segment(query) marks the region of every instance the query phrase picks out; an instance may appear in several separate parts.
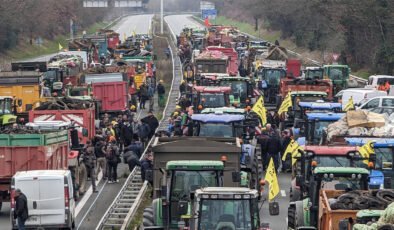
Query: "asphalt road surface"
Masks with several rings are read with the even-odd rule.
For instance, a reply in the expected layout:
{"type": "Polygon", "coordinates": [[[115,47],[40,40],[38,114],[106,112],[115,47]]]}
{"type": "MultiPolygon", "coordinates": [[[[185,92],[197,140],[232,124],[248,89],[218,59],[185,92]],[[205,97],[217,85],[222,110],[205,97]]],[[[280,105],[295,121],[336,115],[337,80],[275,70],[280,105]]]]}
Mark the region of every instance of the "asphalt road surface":
{"type": "MultiPolygon", "coordinates": [[[[260,218],[261,222],[270,224],[270,228],[274,230],[283,230],[287,229],[287,208],[290,200],[289,195],[290,188],[291,184],[291,173],[279,173],[278,176],[279,186],[281,191],[280,192],[275,199],[279,204],[280,210],[280,214],[277,216],[270,216],[268,206],[269,208],[268,202],[264,202],[261,207],[260,214],[260,218]]],[[[176,35],[180,34],[184,27],[196,27],[203,28],[204,26],[196,21],[189,15],[173,15],[167,16],[165,18],[166,23],[169,25],[171,31],[176,35]]],[[[263,194],[263,199],[266,198],[268,199],[267,192],[268,188],[265,188],[265,192],[263,194]]]]}
{"type": "MultiPolygon", "coordinates": [[[[76,212],[77,212],[76,227],[81,230],[90,229],[95,229],[97,224],[121,188],[125,179],[123,175],[129,171],[127,164],[119,163],[118,170],[119,183],[113,184],[108,184],[101,180],[101,176],[99,175],[100,180],[97,187],[99,193],[92,193],[91,187],[86,193],[77,203],[76,212]]],[[[126,33],[126,36],[130,36],[133,31],[137,33],[148,33],[150,29],[150,26],[153,15],[136,15],[134,16],[130,16],[123,19],[116,25],[112,28],[119,33],[126,33]]],[[[10,202],[5,202],[0,213],[0,230],[11,229],[10,218],[10,202]]],[[[137,116],[141,119],[147,115],[148,109],[138,111],[137,116]]],[[[53,55],[46,55],[33,60],[41,60],[45,61],[53,55]]],[[[157,97],[155,96],[154,112],[159,111],[157,101],[157,97]]]]}
{"type": "MultiPolygon", "coordinates": [[[[150,30],[151,22],[153,17],[153,13],[149,15],[137,15],[129,16],[124,18],[118,23],[111,28],[120,34],[120,39],[124,41],[124,36],[128,37],[132,35],[135,31],[136,34],[147,34],[150,30]]],[[[31,62],[40,61],[45,62],[49,61],[50,58],[56,55],[56,53],[53,54],[45,55],[29,59],[24,60],[22,61],[31,62]]],[[[64,46],[65,48],[65,44],[61,44],[64,46]]]]}

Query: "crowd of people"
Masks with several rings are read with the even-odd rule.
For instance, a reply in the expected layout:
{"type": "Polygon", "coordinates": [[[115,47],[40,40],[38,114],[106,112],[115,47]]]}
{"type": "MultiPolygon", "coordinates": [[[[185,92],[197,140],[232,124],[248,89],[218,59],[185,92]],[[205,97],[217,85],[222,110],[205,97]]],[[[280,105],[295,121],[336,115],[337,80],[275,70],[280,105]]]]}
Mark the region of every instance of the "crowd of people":
{"type": "Polygon", "coordinates": [[[89,177],[92,183],[93,192],[97,192],[96,185],[97,176],[101,170],[103,179],[111,183],[119,183],[117,172],[118,164],[123,163],[128,165],[130,172],[137,166],[141,166],[144,171],[152,167],[152,155],[151,151],[147,153],[145,159],[140,162],[145,146],[155,133],[155,131],[159,125],[158,120],[150,110],[145,118],[138,119],[137,114],[129,110],[123,114],[111,119],[109,115],[105,114],[96,130],[96,134],[92,140],[87,142],[84,148],[83,161],[87,169],[89,177]]]}

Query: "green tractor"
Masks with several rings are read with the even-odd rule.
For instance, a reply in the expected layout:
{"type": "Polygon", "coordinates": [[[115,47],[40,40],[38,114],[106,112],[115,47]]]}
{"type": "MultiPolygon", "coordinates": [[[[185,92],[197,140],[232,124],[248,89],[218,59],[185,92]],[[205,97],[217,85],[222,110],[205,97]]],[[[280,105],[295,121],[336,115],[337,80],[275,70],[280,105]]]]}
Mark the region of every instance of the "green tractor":
{"type": "Polygon", "coordinates": [[[219,86],[227,86],[231,87],[231,92],[233,93],[229,96],[230,98],[230,104],[233,105],[240,106],[241,108],[252,104],[252,99],[254,99],[258,97],[258,96],[255,91],[254,86],[255,85],[254,81],[248,78],[242,77],[221,76],[217,76],[216,81],[217,81],[219,86]]]}
{"type": "MultiPolygon", "coordinates": [[[[316,167],[313,171],[313,173],[308,181],[303,180],[303,176],[296,176],[296,186],[301,186],[301,198],[302,200],[290,202],[288,210],[288,229],[317,229],[326,230],[330,229],[328,225],[323,227],[320,225],[322,221],[321,217],[328,212],[321,207],[322,203],[322,199],[326,198],[320,193],[324,190],[338,190],[342,191],[357,190],[368,190],[369,172],[366,168],[346,167],[316,167]]],[[[337,229],[338,225],[331,229],[337,229]]],[[[346,218],[345,214],[342,218],[346,218]]]]}
{"type": "MultiPolygon", "coordinates": [[[[222,187],[226,179],[223,174],[224,172],[224,162],[220,161],[196,160],[190,161],[181,160],[177,161],[168,161],[165,170],[161,170],[163,174],[161,180],[160,178],[161,186],[157,198],[152,201],[152,206],[145,209],[143,215],[143,223],[144,229],[157,229],[157,227],[163,227],[163,229],[179,229],[181,226],[180,222],[185,211],[189,209],[190,199],[190,194],[200,188],[205,187],[222,187]]],[[[232,182],[239,182],[240,178],[239,173],[233,173],[232,182]]]]}
{"type": "Polygon", "coordinates": [[[347,65],[325,65],[323,66],[324,70],[324,77],[332,80],[334,89],[333,92],[334,96],[336,94],[343,89],[345,89],[352,85],[353,84],[349,84],[349,78],[351,70],[347,65]]]}
{"type": "MultiPolygon", "coordinates": [[[[14,104],[13,106],[14,101],[12,97],[8,96],[0,96],[0,127],[6,126],[17,122],[17,116],[16,116],[12,113],[14,104]]],[[[18,100],[18,103],[21,103],[21,100],[18,100]]]]}

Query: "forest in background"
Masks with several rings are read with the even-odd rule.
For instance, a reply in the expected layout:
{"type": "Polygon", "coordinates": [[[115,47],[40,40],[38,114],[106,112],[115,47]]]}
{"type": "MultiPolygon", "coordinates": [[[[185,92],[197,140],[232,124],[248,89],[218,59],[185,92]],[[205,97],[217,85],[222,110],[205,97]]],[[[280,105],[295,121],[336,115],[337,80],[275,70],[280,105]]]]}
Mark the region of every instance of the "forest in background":
{"type": "Polygon", "coordinates": [[[70,19],[72,19],[79,29],[83,29],[95,23],[103,20],[107,14],[108,9],[102,8],[83,8],[81,0],[2,0],[0,6],[0,53],[4,52],[9,49],[14,48],[22,41],[29,42],[32,46],[37,38],[52,40],[58,35],[65,35],[70,33],[70,19]]]}
{"type": "Polygon", "coordinates": [[[219,10],[219,14],[236,20],[248,22],[258,27],[262,26],[267,29],[280,30],[283,39],[292,39],[298,46],[307,48],[312,51],[318,50],[330,53],[337,53],[341,55],[339,62],[350,65],[354,69],[366,68],[376,73],[394,75],[394,0],[388,0],[241,0],[211,0],[219,10]]]}

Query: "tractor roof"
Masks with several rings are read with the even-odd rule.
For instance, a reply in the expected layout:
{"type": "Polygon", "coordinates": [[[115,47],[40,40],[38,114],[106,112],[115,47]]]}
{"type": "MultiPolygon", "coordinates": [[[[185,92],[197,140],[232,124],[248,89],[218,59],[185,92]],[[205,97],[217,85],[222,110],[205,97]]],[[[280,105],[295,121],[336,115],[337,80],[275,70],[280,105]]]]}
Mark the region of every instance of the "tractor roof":
{"type": "Polygon", "coordinates": [[[304,148],[304,150],[308,152],[312,152],[317,155],[336,155],[345,156],[350,152],[352,152],[357,151],[357,147],[353,146],[322,146],[306,145],[304,148]]]}
{"type": "Polygon", "coordinates": [[[224,166],[223,162],[219,161],[212,161],[196,160],[190,161],[184,160],[181,160],[177,161],[171,161],[167,162],[166,167],[167,170],[175,170],[173,169],[182,170],[223,170],[224,166]]]}
{"type": "Polygon", "coordinates": [[[205,194],[221,195],[228,195],[224,197],[216,197],[216,199],[222,199],[220,198],[227,199],[241,199],[241,197],[235,197],[231,195],[250,195],[252,196],[247,198],[257,198],[258,194],[257,190],[247,188],[237,187],[206,187],[204,188],[198,189],[196,190],[196,194],[197,196],[205,194]]]}
{"type": "Polygon", "coordinates": [[[242,121],[245,119],[244,115],[232,114],[193,114],[192,116],[192,120],[195,121],[199,121],[205,123],[226,123],[242,121]]]}
{"type": "Polygon", "coordinates": [[[244,114],[245,112],[245,110],[241,108],[225,107],[221,107],[219,108],[207,108],[202,110],[201,113],[204,114],[209,114],[213,113],[218,114],[218,113],[227,114],[244,114]]]}
{"type": "Polygon", "coordinates": [[[222,87],[206,86],[195,86],[194,88],[197,92],[204,93],[230,93],[231,91],[231,87],[222,87]]]}
{"type": "Polygon", "coordinates": [[[343,117],[345,113],[307,113],[306,115],[308,120],[313,120],[330,121],[337,121],[343,117]]]}
{"type": "Polygon", "coordinates": [[[349,138],[345,138],[345,140],[349,145],[356,146],[361,146],[365,144],[369,141],[374,141],[374,147],[377,148],[382,147],[380,148],[390,147],[394,147],[394,140],[393,138],[389,138],[363,137],[351,137],[349,138]]]}
{"type": "Polygon", "coordinates": [[[0,96],[0,100],[9,99],[13,99],[13,97],[11,96],[0,96]]]}
{"type": "Polygon", "coordinates": [[[327,96],[327,93],[326,92],[316,91],[291,91],[291,95],[293,96],[308,95],[312,95],[327,96]]]}
{"type": "Polygon", "coordinates": [[[204,137],[175,137],[167,138],[165,137],[155,138],[155,143],[153,147],[153,152],[156,154],[165,153],[177,153],[181,154],[190,153],[212,153],[239,154],[241,150],[240,146],[232,144],[237,142],[236,138],[226,138],[204,137]]]}
{"type": "Polygon", "coordinates": [[[216,80],[217,79],[218,80],[222,80],[237,81],[250,81],[250,79],[248,78],[243,77],[239,76],[229,76],[223,75],[225,76],[217,76],[216,80]]]}
{"type": "Polygon", "coordinates": [[[368,170],[364,168],[348,167],[317,167],[314,169],[314,173],[317,174],[333,173],[334,174],[364,174],[369,175],[369,171],[368,170]]]}
{"type": "Polygon", "coordinates": [[[196,57],[196,60],[208,60],[217,59],[224,60],[228,60],[228,56],[226,56],[223,52],[215,50],[206,50],[201,53],[201,54],[196,57]]]}
{"type": "Polygon", "coordinates": [[[342,109],[342,104],[340,103],[321,102],[300,102],[299,105],[300,107],[314,109],[342,109]]]}
{"type": "Polygon", "coordinates": [[[323,68],[332,67],[347,67],[348,69],[348,65],[344,65],[335,64],[331,65],[324,65],[323,68]]]}

